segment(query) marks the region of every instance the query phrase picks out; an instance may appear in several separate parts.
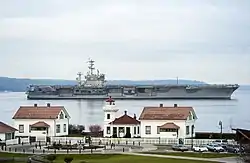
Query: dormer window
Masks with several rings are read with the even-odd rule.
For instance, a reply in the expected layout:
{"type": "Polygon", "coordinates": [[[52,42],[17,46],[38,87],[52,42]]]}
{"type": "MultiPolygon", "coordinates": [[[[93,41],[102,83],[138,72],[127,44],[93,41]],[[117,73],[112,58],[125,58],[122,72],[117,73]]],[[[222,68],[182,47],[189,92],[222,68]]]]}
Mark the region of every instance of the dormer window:
{"type": "Polygon", "coordinates": [[[64,115],[61,111],[60,115],[60,119],[64,119],[64,115]]]}

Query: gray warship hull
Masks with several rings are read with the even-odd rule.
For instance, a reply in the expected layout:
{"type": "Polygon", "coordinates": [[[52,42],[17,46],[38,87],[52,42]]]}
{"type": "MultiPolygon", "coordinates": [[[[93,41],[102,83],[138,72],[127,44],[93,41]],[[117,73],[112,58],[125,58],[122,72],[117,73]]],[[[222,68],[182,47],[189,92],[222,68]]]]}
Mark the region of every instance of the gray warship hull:
{"type": "Polygon", "coordinates": [[[27,98],[37,100],[46,100],[50,99],[52,100],[81,99],[90,99],[101,100],[105,99],[110,96],[116,99],[133,99],[137,100],[150,99],[231,99],[231,96],[235,90],[240,86],[236,84],[234,85],[213,85],[209,84],[199,85],[182,85],[178,84],[178,79],[176,85],[110,85],[106,84],[105,74],[101,73],[97,69],[97,73],[94,72],[95,68],[93,59],[88,61],[89,65],[88,68],[89,70],[85,76],[84,75],[85,80],[82,80],[82,74],[80,71],[77,75],[79,76],[76,78],[78,85],[71,86],[53,85],[47,85],[49,86],[41,85],[29,85],[27,92],[27,98]]]}
{"type": "Polygon", "coordinates": [[[27,92],[27,98],[31,100],[58,100],[91,99],[96,100],[100,99],[101,100],[105,99],[110,96],[116,99],[127,100],[139,100],[162,99],[230,99],[235,90],[240,86],[236,85],[208,85],[198,86],[176,85],[171,86],[114,86],[106,87],[104,92],[100,93],[96,93],[96,91],[90,92],[90,90],[96,90],[92,88],[88,89],[88,93],[82,93],[84,92],[79,93],[74,87],[70,88],[59,88],[52,92],[51,91],[43,92],[35,91],[31,91],[27,92]]]}

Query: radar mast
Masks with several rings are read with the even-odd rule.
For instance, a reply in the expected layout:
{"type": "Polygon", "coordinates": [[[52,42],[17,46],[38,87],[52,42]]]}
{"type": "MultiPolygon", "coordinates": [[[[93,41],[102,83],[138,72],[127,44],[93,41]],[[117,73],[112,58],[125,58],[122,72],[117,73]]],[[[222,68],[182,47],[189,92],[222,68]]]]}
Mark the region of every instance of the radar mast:
{"type": "Polygon", "coordinates": [[[90,71],[90,74],[93,75],[93,71],[95,68],[94,67],[94,63],[95,61],[91,59],[89,59],[88,64],[89,62],[89,67],[88,67],[90,71]]]}

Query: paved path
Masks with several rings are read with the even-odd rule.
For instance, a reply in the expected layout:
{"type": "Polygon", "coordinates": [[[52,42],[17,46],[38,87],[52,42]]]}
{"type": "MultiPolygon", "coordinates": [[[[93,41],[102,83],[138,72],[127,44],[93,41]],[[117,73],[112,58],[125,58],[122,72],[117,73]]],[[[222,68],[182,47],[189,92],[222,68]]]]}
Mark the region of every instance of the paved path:
{"type": "MultiPolygon", "coordinates": [[[[182,159],[189,160],[195,160],[208,161],[226,163],[237,163],[238,159],[234,157],[226,158],[202,158],[194,157],[174,156],[168,155],[150,154],[136,153],[134,152],[148,151],[155,150],[155,148],[151,145],[143,145],[143,149],[136,147],[138,148],[133,149],[132,150],[130,146],[127,147],[123,145],[118,145],[114,148],[116,149],[109,149],[109,147],[107,147],[107,150],[103,150],[97,149],[98,150],[93,150],[93,154],[102,154],[126,154],[130,155],[147,156],[153,157],[170,158],[182,159]],[[124,147],[124,151],[123,153],[123,149],[124,147]]],[[[11,152],[15,151],[12,149],[16,148],[17,150],[16,154],[17,153],[22,153],[23,151],[21,150],[25,149],[25,153],[33,154],[33,148],[35,152],[34,154],[42,154],[43,146],[41,150],[38,146],[37,150],[34,146],[34,143],[33,145],[25,144],[24,146],[20,145],[8,146],[12,148],[11,152]]],[[[68,152],[65,150],[57,150],[56,153],[59,154],[65,154],[68,152]]],[[[45,152],[45,154],[53,154],[54,152],[54,150],[50,150],[46,149],[45,152]]],[[[69,154],[75,154],[79,153],[79,150],[74,150],[70,151],[69,149],[69,154]]],[[[85,150],[80,152],[83,154],[89,154],[92,152],[89,150],[85,150]]],[[[6,151],[1,151],[4,152],[9,152],[8,150],[6,151]]]]}
{"type": "Polygon", "coordinates": [[[156,157],[167,158],[181,159],[190,160],[196,160],[205,161],[225,163],[237,163],[237,158],[233,157],[227,158],[205,158],[191,157],[175,156],[168,155],[148,154],[136,153],[132,153],[128,152],[130,153],[120,153],[123,154],[133,155],[142,156],[156,157]]]}

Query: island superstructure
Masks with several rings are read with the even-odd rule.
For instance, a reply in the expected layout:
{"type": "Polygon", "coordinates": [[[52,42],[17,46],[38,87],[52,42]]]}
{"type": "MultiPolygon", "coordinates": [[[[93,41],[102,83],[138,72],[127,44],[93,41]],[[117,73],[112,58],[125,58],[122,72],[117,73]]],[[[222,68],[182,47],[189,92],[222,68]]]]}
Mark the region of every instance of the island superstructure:
{"type": "Polygon", "coordinates": [[[177,84],[165,85],[113,85],[107,84],[105,74],[101,73],[98,69],[96,70],[94,66],[95,60],[88,60],[89,65],[88,68],[89,70],[85,76],[83,81],[83,73],[79,72],[76,79],[78,84],[66,86],[67,85],[29,85],[27,92],[27,98],[30,99],[44,100],[47,99],[105,99],[110,96],[117,99],[182,99],[231,99],[231,96],[235,90],[239,88],[239,84],[211,85],[213,84],[190,85],[177,84]]]}

